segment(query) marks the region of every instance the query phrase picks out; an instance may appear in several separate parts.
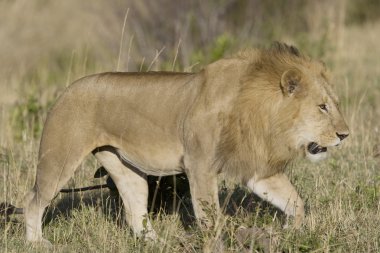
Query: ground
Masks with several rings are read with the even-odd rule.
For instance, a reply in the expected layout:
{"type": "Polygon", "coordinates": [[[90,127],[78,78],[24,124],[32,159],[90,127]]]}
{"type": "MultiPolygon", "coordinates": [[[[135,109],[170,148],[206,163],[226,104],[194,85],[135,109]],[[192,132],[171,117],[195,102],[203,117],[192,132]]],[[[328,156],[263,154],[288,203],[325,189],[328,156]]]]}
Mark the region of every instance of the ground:
{"type": "MultiPolygon", "coordinates": [[[[176,199],[176,205],[182,204],[177,214],[173,214],[171,204],[167,199],[167,208],[152,208],[153,225],[162,240],[158,243],[146,242],[134,237],[111,201],[116,199],[107,190],[81,194],[59,194],[47,212],[43,235],[54,244],[54,252],[200,252],[204,241],[210,238],[218,237],[223,238],[225,252],[237,252],[250,248],[258,250],[268,244],[274,252],[380,252],[380,201],[379,197],[380,187],[380,68],[378,38],[380,31],[380,25],[376,23],[358,27],[352,26],[343,33],[342,42],[330,56],[327,63],[332,70],[335,88],[341,99],[341,105],[351,132],[350,136],[342,146],[333,150],[326,161],[316,164],[300,159],[288,168],[287,173],[305,201],[307,214],[304,226],[298,231],[291,228],[283,229],[284,218],[282,214],[248,192],[245,188],[236,186],[221,177],[220,198],[229,200],[225,218],[221,220],[218,229],[207,231],[202,231],[194,225],[191,218],[192,214],[190,201],[186,193],[176,199]],[[245,243],[241,243],[243,236],[239,226],[258,230],[265,238],[260,242],[259,236],[252,237],[249,233],[245,243]]],[[[48,105],[46,97],[53,99],[59,92],[50,87],[36,92],[30,99],[14,91],[11,82],[7,89],[2,86],[0,114],[0,201],[6,201],[18,206],[22,205],[23,197],[33,184],[36,168],[40,129],[48,105]],[[22,131],[18,131],[19,120],[24,127],[22,131]],[[13,96],[4,96],[7,91],[13,96]]],[[[10,216],[7,222],[0,220],[0,248],[6,252],[42,252],[50,250],[26,244],[24,240],[23,216],[10,216]]],[[[68,186],[84,186],[102,183],[104,179],[92,179],[98,165],[91,157],[80,168],[68,186]]]]}

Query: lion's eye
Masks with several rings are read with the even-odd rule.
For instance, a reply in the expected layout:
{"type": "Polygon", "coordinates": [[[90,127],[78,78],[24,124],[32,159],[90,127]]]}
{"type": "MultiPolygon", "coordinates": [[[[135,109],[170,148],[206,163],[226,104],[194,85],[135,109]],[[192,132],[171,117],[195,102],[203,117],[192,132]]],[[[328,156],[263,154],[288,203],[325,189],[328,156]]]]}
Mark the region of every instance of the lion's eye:
{"type": "Polygon", "coordinates": [[[328,106],[325,104],[320,104],[319,107],[320,109],[326,112],[328,112],[328,106]]]}

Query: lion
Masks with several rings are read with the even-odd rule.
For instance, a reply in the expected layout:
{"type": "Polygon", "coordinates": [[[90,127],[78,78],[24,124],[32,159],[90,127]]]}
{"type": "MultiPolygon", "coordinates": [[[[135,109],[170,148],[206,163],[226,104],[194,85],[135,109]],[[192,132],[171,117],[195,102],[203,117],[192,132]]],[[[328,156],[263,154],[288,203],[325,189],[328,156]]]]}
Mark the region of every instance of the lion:
{"type": "Polygon", "coordinates": [[[329,81],[327,70],[323,63],[303,55],[296,47],[281,43],[275,43],[269,48],[248,50],[210,64],[198,73],[153,72],[139,73],[101,73],[79,79],[69,86],[49,112],[43,130],[40,146],[35,185],[25,198],[26,241],[50,243],[43,238],[41,224],[44,209],[68,181],[85,157],[91,152],[108,172],[116,184],[124,204],[127,223],[136,235],[153,239],[158,238],[150,222],[146,220],[148,193],[147,175],[163,176],[187,173],[194,212],[200,226],[210,226],[209,214],[203,208],[205,203],[220,212],[217,179],[218,173],[224,173],[247,187],[260,197],[283,211],[287,216],[291,217],[296,228],[300,227],[304,218],[304,203],[285,173],[286,166],[301,154],[314,162],[325,158],[329,148],[340,144],[350,133],[340,110],[338,100],[329,81]]]}

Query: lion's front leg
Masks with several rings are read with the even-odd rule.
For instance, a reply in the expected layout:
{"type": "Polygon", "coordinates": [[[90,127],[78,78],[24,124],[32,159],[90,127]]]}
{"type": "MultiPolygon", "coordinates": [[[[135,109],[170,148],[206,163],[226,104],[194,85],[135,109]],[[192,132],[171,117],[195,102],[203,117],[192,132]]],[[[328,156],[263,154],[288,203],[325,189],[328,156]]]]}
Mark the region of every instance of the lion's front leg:
{"type": "Polygon", "coordinates": [[[264,179],[258,180],[256,183],[254,179],[248,180],[247,186],[256,194],[261,198],[271,203],[275,206],[282,210],[286,215],[291,216],[295,218],[294,226],[298,228],[301,226],[304,219],[304,204],[294,187],[289,180],[285,174],[281,173],[264,179]]]}
{"type": "MultiPolygon", "coordinates": [[[[218,195],[217,174],[211,171],[211,167],[203,166],[198,164],[199,167],[187,167],[186,171],[189,182],[192,201],[194,212],[197,219],[198,226],[207,230],[213,229],[213,231],[217,231],[221,228],[219,223],[221,216],[218,195]]],[[[223,252],[223,242],[220,236],[218,233],[205,240],[202,252],[223,252]]]]}
{"type": "Polygon", "coordinates": [[[214,225],[213,221],[216,217],[215,215],[220,215],[220,209],[218,195],[217,174],[211,170],[211,168],[206,165],[199,162],[194,162],[192,161],[187,163],[186,168],[186,173],[189,180],[190,190],[194,212],[197,219],[198,225],[203,226],[210,227],[214,225]]]}

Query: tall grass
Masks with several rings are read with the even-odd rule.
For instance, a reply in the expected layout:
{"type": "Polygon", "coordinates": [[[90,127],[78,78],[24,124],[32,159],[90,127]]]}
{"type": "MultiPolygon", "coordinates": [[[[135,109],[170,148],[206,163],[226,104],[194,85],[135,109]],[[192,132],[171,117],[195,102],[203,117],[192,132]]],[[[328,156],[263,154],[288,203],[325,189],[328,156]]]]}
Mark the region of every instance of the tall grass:
{"type": "MultiPolygon", "coordinates": [[[[343,146],[332,152],[330,159],[317,165],[301,160],[290,168],[288,173],[306,203],[308,216],[302,230],[282,229],[283,215],[242,188],[229,185],[221,188],[221,200],[231,196],[226,212],[231,215],[221,222],[221,230],[201,231],[191,221],[192,210],[188,194],[181,195],[179,212],[173,214],[170,200],[163,209],[153,208],[153,225],[163,240],[157,243],[145,242],[133,237],[114,203],[114,197],[107,191],[70,195],[59,194],[47,212],[44,233],[46,237],[54,243],[56,252],[200,252],[206,238],[222,237],[227,251],[238,252],[250,248],[258,250],[267,243],[273,251],[294,252],[380,252],[379,160],[376,149],[380,143],[380,70],[378,41],[380,32],[380,25],[370,13],[372,23],[356,22],[349,9],[355,1],[323,1],[307,4],[303,1],[236,1],[182,2],[174,5],[170,0],[150,1],[58,1],[28,0],[4,1],[0,2],[0,131],[0,202],[7,201],[21,207],[23,197],[33,184],[36,170],[39,140],[44,119],[50,106],[69,83],[86,74],[111,70],[195,70],[207,63],[241,48],[267,44],[273,39],[294,42],[305,52],[324,60],[333,71],[335,88],[341,99],[341,105],[352,133],[343,146]],[[241,226],[264,229],[255,237],[248,235],[246,243],[241,242],[241,226]],[[129,7],[128,19],[125,13],[129,7]]],[[[5,252],[47,251],[27,244],[24,240],[23,218],[14,216],[6,222],[0,220],[0,249],[5,252]]],[[[105,179],[92,179],[93,174],[98,164],[90,158],[82,164],[69,184],[75,186],[98,184],[105,179]]],[[[157,202],[166,202],[163,196],[157,202]]]]}

